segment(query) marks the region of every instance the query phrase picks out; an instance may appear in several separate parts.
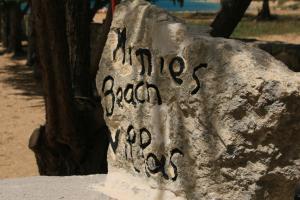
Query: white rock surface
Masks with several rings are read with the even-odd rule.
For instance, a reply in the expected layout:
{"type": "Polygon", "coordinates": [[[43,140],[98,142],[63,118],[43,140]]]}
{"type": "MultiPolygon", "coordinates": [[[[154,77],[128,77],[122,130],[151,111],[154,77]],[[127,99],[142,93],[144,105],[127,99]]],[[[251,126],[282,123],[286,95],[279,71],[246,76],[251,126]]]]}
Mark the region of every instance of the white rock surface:
{"type": "Polygon", "coordinates": [[[183,198],[177,197],[173,192],[151,188],[147,182],[141,178],[133,176],[121,170],[115,170],[110,167],[110,173],[107,175],[73,176],[65,177],[50,177],[42,176],[12,179],[6,179],[0,180],[0,200],[79,200],[153,200],[159,199],[162,200],[183,200],[183,198]]]}
{"type": "Polygon", "coordinates": [[[105,118],[111,132],[111,143],[109,157],[110,164],[154,181],[153,187],[167,189],[188,199],[262,199],[283,200],[291,199],[296,182],[300,180],[300,74],[292,72],[284,65],[265,52],[237,41],[192,34],[183,23],[163,10],[143,1],[123,2],[117,7],[97,76],[97,86],[102,99],[102,105],[106,111],[105,118]]]}

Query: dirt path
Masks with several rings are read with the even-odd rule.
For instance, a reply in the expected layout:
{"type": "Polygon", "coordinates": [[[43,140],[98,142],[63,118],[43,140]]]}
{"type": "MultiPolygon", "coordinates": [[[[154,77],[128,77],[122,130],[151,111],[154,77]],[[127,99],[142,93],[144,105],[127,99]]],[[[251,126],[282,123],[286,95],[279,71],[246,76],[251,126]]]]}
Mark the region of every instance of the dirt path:
{"type": "Polygon", "coordinates": [[[20,177],[38,175],[37,169],[33,153],[27,148],[28,139],[34,129],[44,122],[44,106],[40,88],[37,85],[33,77],[33,74],[29,67],[25,66],[25,60],[12,60],[9,55],[1,55],[0,58],[0,178],[5,178],[20,177]]]}

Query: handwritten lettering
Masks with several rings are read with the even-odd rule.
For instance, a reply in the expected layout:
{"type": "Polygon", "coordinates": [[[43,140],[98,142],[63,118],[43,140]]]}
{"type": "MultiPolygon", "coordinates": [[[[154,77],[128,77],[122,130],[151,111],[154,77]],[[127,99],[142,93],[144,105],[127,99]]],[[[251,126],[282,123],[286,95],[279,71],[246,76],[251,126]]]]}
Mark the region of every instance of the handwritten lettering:
{"type": "MultiPolygon", "coordinates": [[[[145,150],[150,146],[152,141],[152,137],[150,132],[147,128],[142,128],[139,130],[139,134],[136,133],[138,132],[132,125],[128,125],[126,133],[125,156],[126,160],[129,160],[132,164],[133,168],[137,173],[141,173],[142,166],[137,165],[136,159],[143,159],[142,163],[144,163],[145,172],[146,176],[149,176],[160,173],[164,179],[169,180],[176,181],[178,176],[178,169],[177,165],[175,161],[175,156],[179,155],[179,156],[183,157],[184,155],[182,151],[177,148],[172,149],[167,156],[162,154],[160,155],[150,152],[145,155],[145,150]],[[142,156],[140,157],[134,156],[134,152],[133,148],[139,148],[136,152],[141,152],[142,156]],[[173,171],[172,175],[165,169],[169,169],[170,167],[173,171]]],[[[120,129],[118,129],[115,136],[115,141],[111,140],[112,144],[111,144],[115,154],[116,153],[116,149],[118,145],[118,140],[120,133],[120,129]]]]}
{"type": "MultiPolygon", "coordinates": [[[[103,98],[107,104],[105,110],[107,117],[111,117],[116,107],[122,109],[127,106],[137,107],[137,105],[142,104],[162,105],[163,101],[158,85],[150,81],[143,76],[152,76],[156,69],[160,71],[154,75],[161,74],[170,74],[170,81],[174,81],[177,86],[183,86],[186,74],[190,70],[186,70],[188,63],[183,57],[176,55],[172,58],[159,56],[155,58],[149,48],[136,48],[130,45],[126,50],[126,40],[127,42],[126,28],[120,29],[119,27],[116,31],[118,40],[115,48],[112,53],[114,62],[117,60],[118,53],[121,49],[122,56],[121,58],[123,66],[127,61],[132,67],[135,59],[139,61],[140,68],[139,75],[144,78],[137,83],[126,82],[126,86],[119,86],[111,75],[104,77],[102,88],[103,98]]],[[[132,163],[133,169],[140,174],[144,166],[145,174],[149,177],[155,174],[160,174],[164,179],[169,180],[176,181],[179,173],[178,166],[178,161],[180,157],[184,157],[184,153],[178,148],[174,148],[167,152],[158,153],[156,152],[149,152],[153,139],[151,133],[147,128],[142,128],[136,131],[133,125],[129,125],[126,132],[125,149],[125,158],[132,163]]],[[[188,83],[192,80],[194,84],[190,94],[195,95],[202,89],[203,83],[197,75],[198,71],[202,68],[208,68],[208,63],[202,63],[193,68],[191,78],[188,83]]],[[[114,154],[119,146],[119,140],[122,128],[116,130],[115,138],[110,137],[110,141],[114,154]]]]}

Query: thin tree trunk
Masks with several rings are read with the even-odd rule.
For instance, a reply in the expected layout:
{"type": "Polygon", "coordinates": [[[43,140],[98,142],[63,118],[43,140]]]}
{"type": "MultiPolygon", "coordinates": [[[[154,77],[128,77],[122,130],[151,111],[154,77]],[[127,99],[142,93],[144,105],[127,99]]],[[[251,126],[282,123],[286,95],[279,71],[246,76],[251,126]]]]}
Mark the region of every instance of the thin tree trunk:
{"type": "Polygon", "coordinates": [[[20,8],[20,4],[16,2],[10,2],[9,11],[9,23],[10,30],[8,46],[8,52],[14,52],[14,56],[16,57],[21,55],[24,53],[22,49],[22,43],[21,45],[22,37],[22,27],[21,29],[22,14],[20,8]]]}
{"type": "Polygon", "coordinates": [[[86,24],[82,21],[85,17],[85,5],[84,0],[80,1],[68,1],[66,5],[62,0],[32,0],[32,9],[35,19],[36,43],[39,61],[42,67],[43,83],[45,96],[46,116],[46,125],[36,130],[32,135],[29,142],[29,147],[34,151],[39,169],[41,175],[69,175],[80,174],[107,173],[107,165],[106,154],[108,146],[107,129],[104,122],[103,113],[100,106],[94,103],[89,96],[92,92],[89,83],[83,83],[83,80],[87,80],[89,76],[86,72],[89,68],[89,59],[83,60],[89,56],[89,42],[86,46],[86,37],[90,34],[84,35],[86,24]],[[81,96],[75,98],[73,89],[81,96]],[[84,78],[80,78],[81,74],[84,78]]]}
{"type": "Polygon", "coordinates": [[[0,18],[2,25],[1,30],[1,34],[2,44],[4,48],[7,48],[8,47],[9,35],[9,14],[8,10],[9,8],[6,2],[3,6],[3,8],[1,14],[1,20],[0,18]]]}
{"type": "Polygon", "coordinates": [[[31,66],[33,66],[35,62],[35,56],[36,58],[35,51],[35,39],[34,22],[34,18],[32,12],[30,12],[28,16],[28,31],[27,35],[28,39],[27,56],[27,61],[26,65],[31,66]]]}
{"type": "Polygon", "coordinates": [[[251,0],[221,0],[222,7],[220,11],[214,20],[211,25],[212,29],[211,34],[214,37],[223,37],[227,38],[231,35],[238,24],[242,18],[244,14],[251,2],[251,0]]]}
{"type": "Polygon", "coordinates": [[[2,6],[0,2],[0,42],[2,42],[2,26],[3,28],[2,24],[3,10],[3,4],[2,6]]]}
{"type": "MultiPolygon", "coordinates": [[[[34,73],[34,77],[38,80],[41,80],[42,76],[41,66],[39,63],[36,48],[36,34],[34,22],[34,16],[32,12],[30,12],[28,16],[28,31],[27,35],[28,39],[27,56],[27,60],[26,65],[32,67],[34,73]]],[[[31,1],[29,1],[29,5],[31,8],[31,1]]]]}
{"type": "Polygon", "coordinates": [[[257,17],[257,20],[268,20],[272,19],[272,18],[269,6],[269,0],[263,0],[263,4],[262,9],[259,13],[257,17]]]}

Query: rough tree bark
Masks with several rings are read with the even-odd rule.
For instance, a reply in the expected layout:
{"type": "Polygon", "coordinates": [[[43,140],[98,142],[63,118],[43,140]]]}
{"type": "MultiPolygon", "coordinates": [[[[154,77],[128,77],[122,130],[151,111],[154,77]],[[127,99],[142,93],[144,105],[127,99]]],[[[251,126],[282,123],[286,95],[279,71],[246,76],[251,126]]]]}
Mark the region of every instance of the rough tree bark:
{"type": "Polygon", "coordinates": [[[66,23],[69,52],[70,64],[72,68],[71,70],[72,76],[72,80],[74,91],[76,96],[92,97],[92,80],[90,76],[89,70],[90,62],[90,49],[89,51],[90,43],[90,34],[89,30],[90,26],[90,18],[89,1],[82,1],[66,0],[66,13],[67,23],[66,23]]]}
{"type": "Polygon", "coordinates": [[[251,0],[221,0],[222,9],[221,7],[221,9],[214,20],[211,25],[212,29],[211,33],[210,34],[214,37],[223,37],[228,38],[233,32],[235,28],[238,24],[239,22],[242,18],[244,14],[251,2],[251,0]]]}
{"type": "Polygon", "coordinates": [[[69,0],[65,1],[57,0],[32,0],[32,9],[35,19],[36,41],[39,58],[42,69],[42,79],[45,95],[46,117],[46,125],[36,130],[32,135],[29,142],[29,147],[34,151],[39,169],[41,175],[69,175],[103,173],[107,173],[107,163],[106,156],[108,145],[108,131],[103,118],[103,112],[99,103],[95,102],[92,96],[91,77],[88,72],[89,66],[89,42],[87,31],[89,28],[89,21],[84,20],[89,17],[85,0],[69,0]]]}

